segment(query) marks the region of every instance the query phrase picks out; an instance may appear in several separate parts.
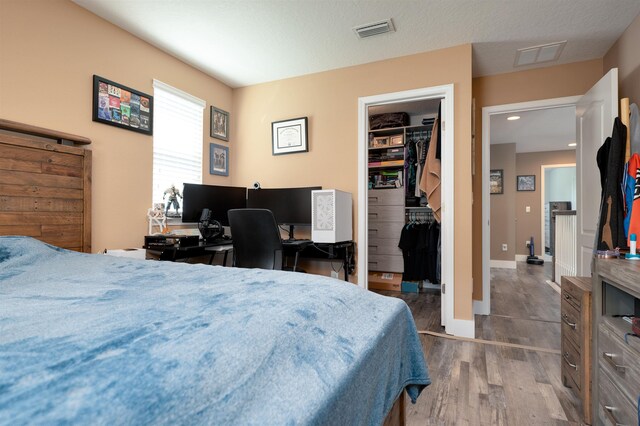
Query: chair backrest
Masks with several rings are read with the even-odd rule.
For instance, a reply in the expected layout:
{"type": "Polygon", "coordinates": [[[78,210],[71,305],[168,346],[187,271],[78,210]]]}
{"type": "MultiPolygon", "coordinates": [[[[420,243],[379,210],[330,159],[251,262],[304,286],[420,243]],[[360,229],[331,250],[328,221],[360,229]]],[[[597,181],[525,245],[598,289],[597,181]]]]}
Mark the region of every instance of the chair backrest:
{"type": "Polygon", "coordinates": [[[246,208],[228,210],[228,216],[233,243],[234,255],[234,266],[240,267],[282,270],[283,248],[279,228],[271,211],[266,209],[255,209],[246,208]]]}

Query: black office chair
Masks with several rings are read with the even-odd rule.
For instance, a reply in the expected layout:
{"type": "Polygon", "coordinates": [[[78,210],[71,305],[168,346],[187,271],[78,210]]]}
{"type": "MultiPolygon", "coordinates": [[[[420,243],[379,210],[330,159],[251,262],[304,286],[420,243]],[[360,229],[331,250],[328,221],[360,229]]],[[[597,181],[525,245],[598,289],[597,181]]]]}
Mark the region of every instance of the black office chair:
{"type": "Polygon", "coordinates": [[[228,210],[228,217],[232,236],[234,253],[233,252],[234,266],[238,267],[282,270],[283,262],[283,247],[279,229],[272,212],[266,209],[254,209],[246,208],[228,210]]]}

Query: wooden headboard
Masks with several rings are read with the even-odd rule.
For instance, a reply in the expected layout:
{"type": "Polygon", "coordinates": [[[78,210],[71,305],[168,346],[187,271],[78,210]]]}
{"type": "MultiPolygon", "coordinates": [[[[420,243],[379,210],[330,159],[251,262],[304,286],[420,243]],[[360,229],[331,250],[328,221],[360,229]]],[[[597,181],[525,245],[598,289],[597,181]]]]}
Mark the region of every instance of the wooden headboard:
{"type": "Polygon", "coordinates": [[[65,133],[0,119],[0,235],[19,235],[30,236],[51,244],[71,250],[91,252],[91,151],[80,147],[91,143],[90,139],[65,133]]]}

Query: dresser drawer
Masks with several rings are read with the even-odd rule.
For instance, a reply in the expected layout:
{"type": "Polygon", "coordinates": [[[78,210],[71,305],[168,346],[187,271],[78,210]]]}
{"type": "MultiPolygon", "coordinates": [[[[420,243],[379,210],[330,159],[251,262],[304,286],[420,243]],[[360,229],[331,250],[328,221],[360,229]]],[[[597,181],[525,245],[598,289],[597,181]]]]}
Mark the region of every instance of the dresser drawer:
{"type": "Polygon", "coordinates": [[[579,311],[581,310],[581,307],[583,291],[572,283],[571,280],[566,277],[562,277],[561,296],[563,301],[565,301],[571,304],[579,311]]]}
{"type": "Polygon", "coordinates": [[[402,251],[398,248],[399,238],[388,239],[384,238],[368,238],[368,254],[371,255],[381,254],[402,255],[402,251]]]}
{"type": "Polygon", "coordinates": [[[605,425],[625,425],[634,426],[638,424],[637,409],[634,403],[626,397],[614,383],[611,377],[601,368],[598,375],[599,383],[598,381],[599,397],[597,411],[600,422],[605,425]]]}
{"type": "Polygon", "coordinates": [[[561,321],[562,339],[569,339],[580,352],[582,348],[581,339],[583,326],[582,324],[580,312],[566,300],[562,300],[561,305],[561,321]]]}
{"type": "Polygon", "coordinates": [[[403,272],[404,261],[402,256],[392,255],[371,255],[371,253],[368,257],[368,266],[369,270],[374,271],[381,271],[396,272],[400,273],[403,272]]]}
{"type": "Polygon", "coordinates": [[[404,221],[404,207],[400,206],[369,206],[368,215],[369,223],[390,222],[400,222],[404,221]]]}
{"type": "Polygon", "coordinates": [[[621,391],[625,394],[627,398],[636,401],[640,393],[640,355],[624,342],[623,338],[617,334],[605,324],[603,323],[598,326],[598,349],[597,357],[600,369],[606,371],[609,375],[617,384],[621,391]]]}
{"type": "Polygon", "coordinates": [[[368,238],[374,238],[397,239],[398,242],[401,235],[402,229],[405,225],[404,220],[397,222],[379,222],[369,223],[368,228],[368,238]]]}
{"type": "Polygon", "coordinates": [[[569,376],[579,391],[582,387],[581,378],[582,376],[580,370],[581,361],[580,354],[576,348],[572,345],[570,341],[564,340],[562,342],[561,365],[561,369],[563,376],[569,376]]]}
{"type": "Polygon", "coordinates": [[[393,206],[400,206],[404,208],[405,202],[405,188],[397,188],[393,189],[386,189],[368,190],[368,206],[380,206],[384,205],[393,206]]]}

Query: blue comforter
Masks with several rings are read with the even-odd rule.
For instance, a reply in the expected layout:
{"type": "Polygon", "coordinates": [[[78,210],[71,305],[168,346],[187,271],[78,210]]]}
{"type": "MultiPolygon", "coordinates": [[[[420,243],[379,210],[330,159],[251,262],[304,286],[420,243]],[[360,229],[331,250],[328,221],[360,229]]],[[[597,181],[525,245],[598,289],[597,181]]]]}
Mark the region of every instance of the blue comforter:
{"type": "Polygon", "coordinates": [[[411,314],[404,301],[380,296],[334,279],[297,273],[147,261],[77,253],[59,249],[25,237],[0,237],[0,424],[49,423],[116,424],[380,424],[404,387],[413,401],[430,380],[411,314]]]}

